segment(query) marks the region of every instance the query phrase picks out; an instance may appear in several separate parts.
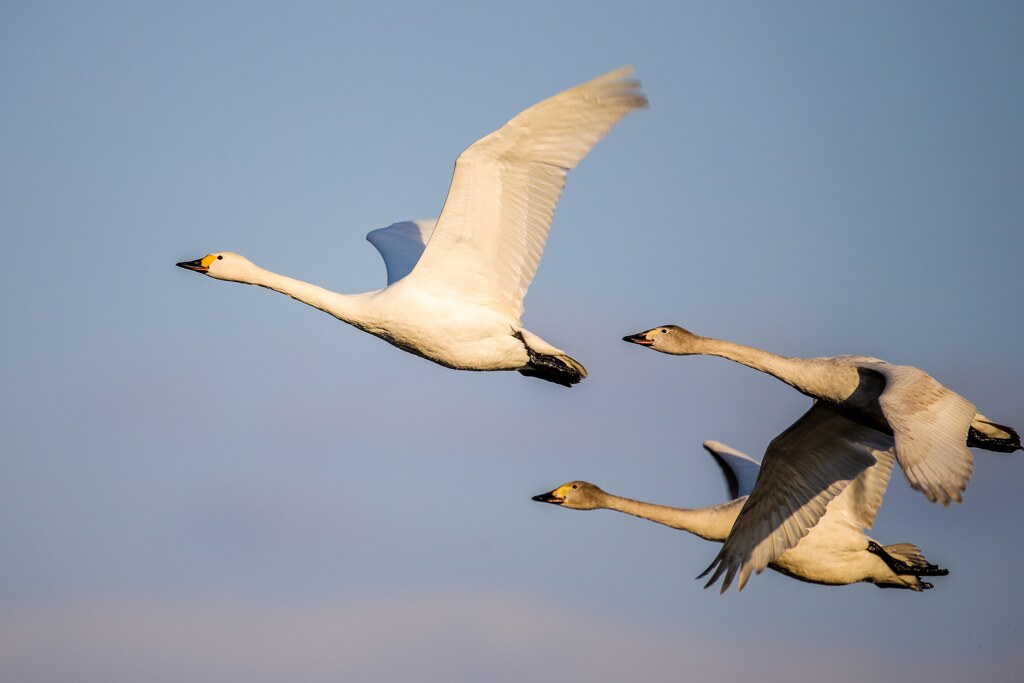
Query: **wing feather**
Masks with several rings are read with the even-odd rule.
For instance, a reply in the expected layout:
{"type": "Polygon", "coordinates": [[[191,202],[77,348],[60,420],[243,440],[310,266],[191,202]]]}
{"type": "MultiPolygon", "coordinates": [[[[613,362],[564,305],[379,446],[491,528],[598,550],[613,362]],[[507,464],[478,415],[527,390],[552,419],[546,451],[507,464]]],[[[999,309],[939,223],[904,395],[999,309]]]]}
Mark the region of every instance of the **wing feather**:
{"type": "Polygon", "coordinates": [[[522,303],[546,244],[551,220],[567,174],[616,123],[632,110],[648,105],[637,81],[628,78],[633,69],[627,66],[560,93],[525,110],[501,128],[471,145],[457,159],[449,192],[437,226],[411,276],[419,287],[489,306],[518,320],[522,313],[522,303]]]}
{"type": "Polygon", "coordinates": [[[872,452],[876,459],[876,464],[866,469],[838,496],[830,503],[829,508],[842,508],[863,528],[871,528],[882,503],[895,463],[895,448],[884,450],[873,450],[872,452]]]}
{"type": "Polygon", "coordinates": [[[974,404],[948,389],[926,373],[916,368],[879,362],[864,365],[885,378],[885,387],[878,399],[879,405],[894,434],[896,457],[910,485],[923,493],[929,500],[947,505],[952,501],[960,503],[973,469],[973,457],[966,445],[967,435],[976,411],[974,404]]]}
{"type": "Polygon", "coordinates": [[[372,231],[366,235],[366,239],[377,249],[385,263],[387,274],[387,284],[390,285],[406,276],[416,265],[436,225],[436,218],[427,220],[405,221],[372,231]]]}
{"type": "Polygon", "coordinates": [[[721,591],[726,591],[738,573],[740,590],[753,572],[760,572],[790,548],[794,547],[821,518],[830,502],[847,488],[851,481],[876,462],[873,451],[891,447],[892,439],[887,435],[849,420],[828,404],[817,401],[809,411],[771,442],[762,461],[760,475],[719,554],[701,577],[713,572],[706,586],[710,586],[724,575],[721,591]]]}
{"type": "Polygon", "coordinates": [[[760,464],[741,452],[719,442],[709,440],[704,442],[703,446],[713,457],[721,469],[725,479],[730,499],[734,499],[749,495],[753,489],[760,471],[760,464]]]}

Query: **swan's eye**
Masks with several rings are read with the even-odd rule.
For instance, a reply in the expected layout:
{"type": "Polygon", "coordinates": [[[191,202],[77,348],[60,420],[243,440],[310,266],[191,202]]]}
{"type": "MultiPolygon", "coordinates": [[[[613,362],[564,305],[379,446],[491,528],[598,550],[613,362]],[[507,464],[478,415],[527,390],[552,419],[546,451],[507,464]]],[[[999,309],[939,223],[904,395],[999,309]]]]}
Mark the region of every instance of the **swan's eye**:
{"type": "Polygon", "coordinates": [[[222,260],[223,259],[223,255],[218,255],[217,258],[218,260],[222,260]]]}

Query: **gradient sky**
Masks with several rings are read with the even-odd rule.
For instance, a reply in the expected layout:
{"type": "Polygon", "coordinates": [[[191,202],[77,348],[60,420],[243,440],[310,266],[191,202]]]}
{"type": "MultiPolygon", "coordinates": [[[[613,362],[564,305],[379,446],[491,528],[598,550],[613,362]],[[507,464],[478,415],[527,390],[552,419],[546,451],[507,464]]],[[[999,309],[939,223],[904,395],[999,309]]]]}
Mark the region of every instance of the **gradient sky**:
{"type": "Polygon", "coordinates": [[[716,544],[607,511],[579,513],[530,502],[531,496],[580,477],[624,496],[686,507],[720,503],[726,490],[700,443],[715,438],[760,458],[767,443],[808,408],[808,400],[774,379],[720,359],[668,357],[622,343],[620,337],[665,322],[789,355],[867,354],[923,368],[996,420],[1024,428],[1024,268],[1024,4],[1009,2],[846,3],[530,2],[494,3],[6,2],[0,4],[0,217],[5,245],[0,426],[0,679],[7,681],[544,681],[696,680],[705,681],[1020,680],[1024,677],[1021,482],[1024,457],[979,452],[963,506],[932,506],[896,474],[872,535],[884,544],[909,541],[952,572],[927,593],[803,584],[769,571],[723,597],[693,579],[715,557],[716,544]],[[591,377],[571,391],[512,373],[464,373],[432,365],[273,292],[200,278],[173,263],[229,248],[272,270],[348,293],[380,288],[386,273],[365,232],[399,220],[437,216],[457,153],[532,103],[623,64],[635,64],[652,106],[626,118],[569,177],[540,269],[526,300],[525,325],[586,364],[591,377]]]}

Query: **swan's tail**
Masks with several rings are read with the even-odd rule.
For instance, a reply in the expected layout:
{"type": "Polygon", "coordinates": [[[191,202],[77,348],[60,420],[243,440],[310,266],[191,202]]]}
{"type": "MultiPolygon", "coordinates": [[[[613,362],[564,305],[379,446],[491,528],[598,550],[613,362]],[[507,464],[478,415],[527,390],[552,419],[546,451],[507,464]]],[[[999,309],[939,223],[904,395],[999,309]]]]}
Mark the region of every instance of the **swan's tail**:
{"type": "Polygon", "coordinates": [[[971,424],[968,434],[967,445],[992,451],[1009,453],[1022,449],[1020,437],[1013,428],[995,423],[978,414],[971,424]]]}

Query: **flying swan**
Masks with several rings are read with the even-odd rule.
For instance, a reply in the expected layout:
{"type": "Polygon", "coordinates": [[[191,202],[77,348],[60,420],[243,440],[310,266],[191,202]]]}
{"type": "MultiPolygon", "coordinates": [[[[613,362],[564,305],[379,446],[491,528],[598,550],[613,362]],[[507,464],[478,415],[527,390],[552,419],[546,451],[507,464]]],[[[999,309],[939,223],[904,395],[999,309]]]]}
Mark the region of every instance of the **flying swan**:
{"type": "Polygon", "coordinates": [[[1020,437],[1012,428],[997,424],[977,412],[974,404],[948,389],[924,372],[914,367],[891,364],[879,359],[862,356],[843,356],[816,358],[786,358],[763,350],[726,341],[699,336],[675,325],[666,325],[622,338],[623,340],[672,355],[711,355],[725,358],[769,374],[816,400],[810,411],[831,407],[859,423],[894,436],[897,459],[912,487],[922,492],[929,500],[947,505],[952,501],[960,502],[972,471],[972,456],[967,446],[1002,452],[1011,452],[1021,449],[1020,437]]]}
{"type": "Polygon", "coordinates": [[[674,355],[704,354],[723,357],[772,375],[816,400],[805,414],[770,444],[764,459],[763,496],[755,489],[736,522],[736,526],[709,571],[716,568],[711,583],[724,571],[727,583],[741,569],[741,586],[751,570],[760,571],[803,537],[824,513],[829,500],[841,493],[849,482],[874,463],[871,449],[888,448],[879,438],[888,439],[908,482],[930,500],[943,503],[960,502],[974,465],[968,445],[1006,453],[1021,449],[1020,438],[1012,428],[994,423],[976,411],[975,406],[915,367],[894,365],[871,357],[787,358],[740,344],[698,336],[680,327],[669,324],[624,337],[626,341],[674,355]],[[769,466],[782,472],[770,477],[769,466]]]}
{"type": "MultiPolygon", "coordinates": [[[[919,591],[932,588],[932,584],[921,581],[922,576],[945,575],[949,572],[929,563],[913,544],[903,543],[883,547],[864,533],[864,527],[871,527],[885,492],[894,463],[892,450],[876,450],[876,463],[862,471],[845,490],[829,502],[821,521],[793,547],[788,549],[768,565],[776,571],[803,581],[829,585],[844,585],[859,582],[869,582],[881,587],[904,588],[919,591]]],[[[767,456],[764,468],[742,453],[718,442],[706,441],[704,447],[721,467],[732,501],[705,508],[687,509],[664,506],[624,498],[607,493],[594,484],[582,481],[569,482],[547,493],[534,496],[533,500],[579,510],[608,509],[632,515],[691,533],[707,540],[721,542],[729,538],[742,508],[769,473],[767,456]]],[[[728,581],[723,584],[722,592],[728,587],[728,581]]]]}
{"type": "Polygon", "coordinates": [[[448,195],[435,227],[432,221],[406,222],[373,231],[367,237],[384,259],[389,281],[385,289],[356,295],[345,295],[268,271],[233,252],[216,252],[176,265],[218,279],[257,285],[275,290],[326,312],[397,347],[449,368],[480,371],[511,370],[569,387],[588,375],[579,361],[520,326],[524,298],[546,244],[552,217],[567,175],[608,131],[630,111],[648,106],[630,67],[624,67],[551,97],[522,112],[499,129],[474,143],[458,157],[448,195]]]}

